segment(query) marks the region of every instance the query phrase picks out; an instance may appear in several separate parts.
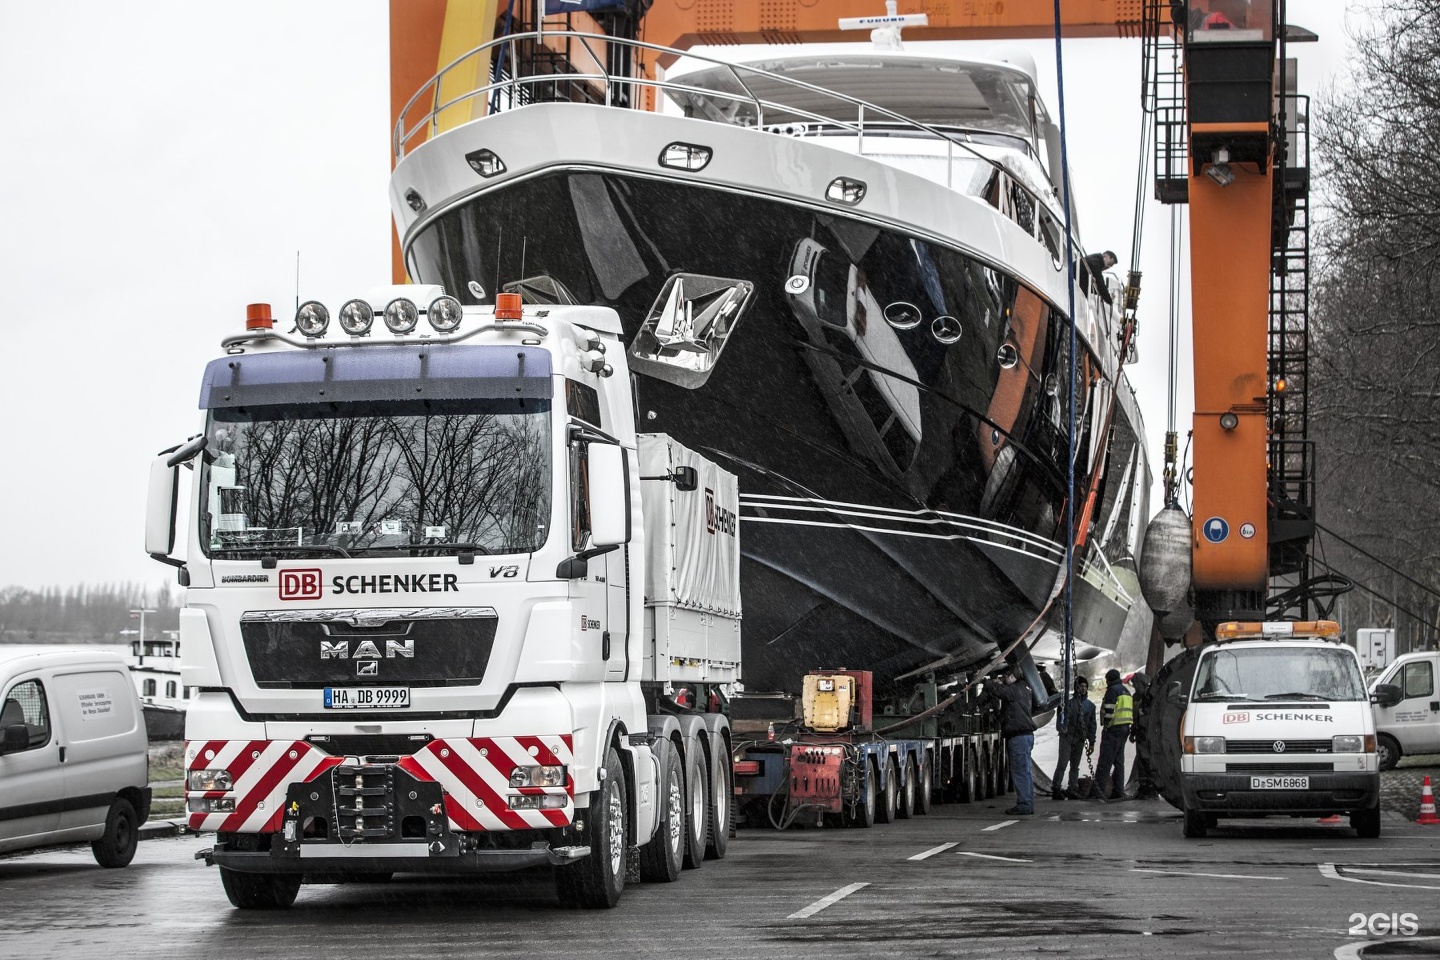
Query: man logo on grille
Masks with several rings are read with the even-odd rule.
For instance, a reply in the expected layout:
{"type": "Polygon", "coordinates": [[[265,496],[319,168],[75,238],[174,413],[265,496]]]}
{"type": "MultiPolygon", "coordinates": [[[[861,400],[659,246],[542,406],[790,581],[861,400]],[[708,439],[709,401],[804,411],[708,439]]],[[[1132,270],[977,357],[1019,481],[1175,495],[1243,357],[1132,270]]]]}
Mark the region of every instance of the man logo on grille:
{"type": "Polygon", "coordinates": [[[1273,748],[1274,752],[1279,753],[1285,752],[1286,748],[1286,743],[1281,740],[1274,741],[1273,748]]]}

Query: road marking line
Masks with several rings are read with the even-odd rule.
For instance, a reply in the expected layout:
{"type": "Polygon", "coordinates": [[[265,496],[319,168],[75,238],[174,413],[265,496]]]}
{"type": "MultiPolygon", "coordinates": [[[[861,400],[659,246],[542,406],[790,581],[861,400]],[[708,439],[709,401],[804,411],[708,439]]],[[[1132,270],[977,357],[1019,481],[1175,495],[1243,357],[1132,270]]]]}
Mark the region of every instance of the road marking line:
{"type": "Polygon", "coordinates": [[[937,846],[916,855],[906,858],[911,861],[922,861],[952,848],[958,845],[958,842],[948,842],[937,846]]]}
{"type": "MultiPolygon", "coordinates": [[[[1336,880],[1342,880],[1351,883],[1413,889],[1425,889],[1440,890],[1440,886],[1411,883],[1395,882],[1389,882],[1381,880],[1370,880],[1339,873],[1334,863],[1321,863],[1316,865],[1322,876],[1336,880]]],[[[1393,866],[1429,866],[1429,864],[1418,864],[1400,863],[1393,866]]],[[[1384,871],[1366,871],[1362,870],[1357,872],[1381,873],[1384,871]]],[[[1426,879],[1440,879],[1432,874],[1426,879]]],[[[1347,870],[1355,871],[1355,867],[1347,866],[1347,870]]],[[[1392,866],[1382,864],[1372,864],[1372,866],[1392,866]]]]}
{"type": "Polygon", "coordinates": [[[1007,857],[995,855],[990,855],[981,853],[960,851],[959,855],[964,856],[1019,863],[1030,863],[1034,862],[1033,860],[1007,857]]]}
{"type": "Polygon", "coordinates": [[[981,829],[984,831],[994,831],[1014,824],[1018,822],[1017,820],[1007,820],[981,829]]]}
{"type": "Polygon", "coordinates": [[[1374,869],[1354,867],[1347,867],[1349,872],[1387,876],[1440,880],[1440,872],[1422,873],[1415,873],[1383,869],[1374,869]]]}
{"type": "MultiPolygon", "coordinates": [[[[1363,952],[1367,947],[1395,943],[1399,941],[1378,941],[1359,941],[1348,943],[1337,948],[1334,952],[1335,960],[1360,960],[1363,956],[1363,952]]],[[[1424,936],[1420,937],[1407,937],[1403,942],[1407,944],[1418,941],[1435,940],[1440,938],[1432,936],[1424,936]]]]}
{"type": "Polygon", "coordinates": [[[855,892],[869,885],[868,881],[851,884],[836,891],[800,910],[789,915],[787,919],[803,919],[811,916],[855,892]]]}
{"type": "Polygon", "coordinates": [[[1209,873],[1199,873],[1187,871],[1176,871],[1140,868],[1132,868],[1132,872],[1138,872],[1167,875],[1229,879],[1239,879],[1270,880],[1277,881],[1287,879],[1283,877],[1252,875],[1244,875],[1209,873]]]}

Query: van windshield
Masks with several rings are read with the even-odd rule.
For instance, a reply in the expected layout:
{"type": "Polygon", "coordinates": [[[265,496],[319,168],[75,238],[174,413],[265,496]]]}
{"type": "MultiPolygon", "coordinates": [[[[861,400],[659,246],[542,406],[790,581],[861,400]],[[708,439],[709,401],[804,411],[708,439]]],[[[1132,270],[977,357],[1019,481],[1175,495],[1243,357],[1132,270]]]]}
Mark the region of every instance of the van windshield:
{"type": "Polygon", "coordinates": [[[1298,700],[1333,701],[1352,701],[1365,699],[1363,681],[1354,657],[1347,650],[1285,647],[1220,649],[1210,652],[1202,661],[1196,675],[1194,699],[1198,701],[1219,699],[1261,701],[1298,700]]]}

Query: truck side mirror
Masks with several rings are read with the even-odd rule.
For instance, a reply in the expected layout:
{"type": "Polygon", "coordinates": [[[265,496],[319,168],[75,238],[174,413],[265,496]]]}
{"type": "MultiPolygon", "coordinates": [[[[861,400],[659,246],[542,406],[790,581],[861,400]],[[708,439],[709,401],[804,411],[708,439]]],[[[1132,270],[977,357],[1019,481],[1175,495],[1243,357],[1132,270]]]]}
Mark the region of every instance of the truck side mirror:
{"type": "Polygon", "coordinates": [[[176,510],[179,481],[179,467],[170,464],[171,456],[162,453],[151,461],[145,530],[145,551],[152,557],[157,559],[168,558],[174,550],[176,510]]]}
{"type": "Polygon", "coordinates": [[[0,755],[18,752],[28,749],[29,743],[29,737],[28,728],[23,724],[12,724],[3,730],[3,740],[0,740],[0,755]]]}
{"type": "Polygon", "coordinates": [[[1403,698],[1403,692],[1398,685],[1381,683],[1376,685],[1370,695],[1371,702],[1382,707],[1392,707],[1400,702],[1403,698]]]}
{"type": "Polygon", "coordinates": [[[629,542],[631,536],[629,482],[625,450],[618,445],[605,443],[590,443],[588,451],[591,542],[596,547],[615,547],[629,542]]]}
{"type": "Polygon", "coordinates": [[[683,492],[692,492],[699,488],[698,470],[692,466],[677,466],[672,472],[673,481],[678,491],[683,492]]]}
{"type": "Polygon", "coordinates": [[[1175,680],[1170,683],[1166,693],[1166,701],[1172,705],[1182,707],[1188,704],[1188,698],[1185,693],[1179,680],[1175,680]]]}

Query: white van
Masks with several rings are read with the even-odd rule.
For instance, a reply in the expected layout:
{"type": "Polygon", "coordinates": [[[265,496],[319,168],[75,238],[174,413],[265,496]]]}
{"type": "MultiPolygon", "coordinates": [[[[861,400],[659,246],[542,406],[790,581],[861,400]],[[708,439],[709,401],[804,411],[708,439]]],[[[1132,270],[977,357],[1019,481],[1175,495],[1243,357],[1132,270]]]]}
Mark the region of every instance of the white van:
{"type": "Polygon", "coordinates": [[[1430,651],[1406,654],[1396,659],[1377,678],[1371,688],[1375,701],[1374,715],[1379,739],[1378,750],[1380,770],[1392,769],[1403,755],[1440,753],[1440,692],[1437,688],[1437,677],[1440,673],[1440,652],[1430,651]]]}
{"type": "Polygon", "coordinates": [[[148,744],[141,707],[125,664],[118,654],[79,647],[0,647],[0,854],[58,844],[90,841],[96,861],[106,867],[126,867],[135,854],[140,828],[150,813],[151,791],[148,785],[148,744]]]}
{"type": "Polygon", "coordinates": [[[1188,692],[1176,688],[1167,694],[1183,703],[1181,776],[1185,837],[1202,837],[1220,818],[1285,814],[1318,817],[1346,813],[1359,837],[1380,836],[1380,781],[1371,703],[1354,649],[1340,642],[1339,626],[1331,620],[1306,622],[1226,623],[1217,628],[1217,642],[1202,650],[1188,692]]]}

